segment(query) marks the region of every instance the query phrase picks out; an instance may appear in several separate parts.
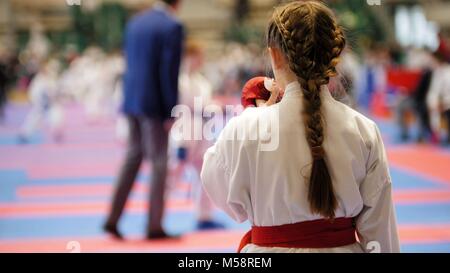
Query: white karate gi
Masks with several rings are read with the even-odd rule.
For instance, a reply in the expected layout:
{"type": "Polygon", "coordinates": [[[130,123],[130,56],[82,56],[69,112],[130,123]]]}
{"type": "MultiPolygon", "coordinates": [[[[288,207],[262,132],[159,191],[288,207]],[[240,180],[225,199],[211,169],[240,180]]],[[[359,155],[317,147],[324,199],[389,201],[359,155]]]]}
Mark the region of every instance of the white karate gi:
{"type": "MultiPolygon", "coordinates": [[[[216,143],[205,154],[201,176],[204,187],[213,202],[239,223],[248,219],[253,226],[274,226],[318,219],[323,217],[311,213],[308,198],[308,180],[304,177],[309,175],[312,158],[305,136],[303,122],[300,114],[302,107],[302,95],[299,83],[295,82],[288,85],[281,103],[268,107],[248,108],[240,115],[232,119],[225,127],[216,143]],[[232,136],[245,130],[255,131],[260,121],[271,117],[279,121],[278,125],[270,125],[279,132],[279,140],[277,148],[270,151],[261,151],[265,140],[238,139],[232,136]]],[[[380,133],[375,123],[347,106],[334,100],[325,86],[321,92],[324,123],[324,141],[323,146],[326,152],[326,158],[339,206],[336,212],[336,217],[357,217],[357,229],[360,242],[343,247],[323,249],[300,249],[260,247],[252,244],[247,245],[241,252],[370,252],[370,248],[383,252],[399,252],[399,245],[395,213],[392,198],[391,182],[386,155],[380,133]]]]}
{"type": "Polygon", "coordinates": [[[46,117],[48,119],[51,130],[54,135],[58,135],[62,134],[62,129],[64,121],[64,110],[57,98],[58,88],[58,81],[57,74],[58,64],[54,61],[46,70],[38,73],[32,80],[29,87],[29,97],[31,105],[30,111],[28,112],[21,130],[21,135],[27,139],[32,138],[37,129],[41,128],[46,117]]]}

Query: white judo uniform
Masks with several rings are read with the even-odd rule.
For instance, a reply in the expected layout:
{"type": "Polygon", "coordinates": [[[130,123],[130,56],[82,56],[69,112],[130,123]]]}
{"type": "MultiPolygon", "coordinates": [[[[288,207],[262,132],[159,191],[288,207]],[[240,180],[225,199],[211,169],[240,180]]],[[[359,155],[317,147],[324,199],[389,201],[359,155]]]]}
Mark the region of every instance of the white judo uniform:
{"type": "MultiPolygon", "coordinates": [[[[311,212],[308,200],[308,184],[312,157],[305,136],[303,121],[301,117],[302,97],[300,86],[296,81],[287,86],[282,101],[270,107],[248,108],[240,115],[231,119],[225,127],[216,143],[205,152],[201,175],[203,186],[213,202],[235,220],[241,222],[248,220],[253,226],[275,226],[319,219],[324,218],[311,212]],[[258,122],[268,116],[274,117],[279,122],[277,126],[279,140],[276,149],[265,151],[261,149],[264,139],[237,138],[238,132],[258,130],[258,122]]],[[[270,248],[248,244],[241,252],[400,252],[395,212],[392,200],[392,187],[385,150],[379,130],[375,123],[349,107],[333,99],[327,88],[323,87],[321,94],[324,123],[324,141],[323,146],[326,152],[326,158],[338,203],[336,217],[356,217],[356,226],[359,242],[347,246],[323,249],[270,248]]]]}

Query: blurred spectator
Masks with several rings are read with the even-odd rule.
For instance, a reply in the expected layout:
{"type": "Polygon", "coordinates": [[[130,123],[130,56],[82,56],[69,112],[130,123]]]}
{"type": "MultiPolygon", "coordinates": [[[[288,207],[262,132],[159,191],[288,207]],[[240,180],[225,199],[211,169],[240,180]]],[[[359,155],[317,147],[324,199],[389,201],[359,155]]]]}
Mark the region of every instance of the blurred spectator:
{"type": "Polygon", "coordinates": [[[431,139],[433,143],[435,140],[435,136],[431,130],[430,119],[428,109],[426,103],[426,98],[430,88],[431,80],[433,73],[432,68],[426,68],[423,73],[419,82],[418,86],[413,94],[413,99],[415,112],[417,116],[419,123],[419,129],[418,142],[424,141],[427,136],[432,138],[431,139]]]}
{"type": "Polygon", "coordinates": [[[364,108],[369,108],[376,98],[377,93],[383,92],[387,90],[386,83],[386,69],[390,62],[390,58],[389,54],[387,50],[384,46],[380,45],[372,45],[365,53],[363,57],[363,64],[361,70],[361,79],[358,83],[357,87],[359,96],[358,100],[360,105],[364,108]]]}
{"type": "Polygon", "coordinates": [[[19,67],[17,55],[12,50],[0,47],[0,122],[4,120],[5,116],[5,109],[7,101],[8,94],[11,89],[13,89],[17,76],[18,67],[19,67]]]}
{"type": "Polygon", "coordinates": [[[408,111],[411,111],[417,117],[419,128],[417,141],[421,142],[428,138],[433,142],[437,140],[431,129],[428,108],[426,104],[426,99],[430,86],[434,68],[436,67],[436,62],[431,53],[431,52],[424,50],[413,49],[408,52],[407,65],[407,69],[417,69],[421,70],[421,75],[417,86],[413,92],[407,95],[399,94],[398,103],[396,107],[396,117],[400,130],[400,137],[403,142],[409,139],[409,129],[407,115],[408,111]]]}
{"type": "Polygon", "coordinates": [[[32,24],[30,31],[30,38],[26,47],[25,51],[34,59],[39,63],[45,60],[49,56],[50,50],[50,43],[48,39],[45,35],[43,27],[39,22],[35,22],[37,23],[32,24]]]}
{"type": "Polygon", "coordinates": [[[348,48],[346,48],[341,56],[341,60],[337,68],[339,74],[336,78],[330,79],[329,89],[332,93],[334,98],[352,107],[356,107],[356,98],[358,97],[357,82],[360,76],[361,65],[360,64],[357,56],[348,48]]]}
{"type": "Polygon", "coordinates": [[[246,19],[250,10],[250,4],[248,0],[235,0],[235,8],[234,6],[235,12],[235,17],[238,23],[242,23],[242,21],[246,19]]]}
{"type": "Polygon", "coordinates": [[[229,43],[225,45],[224,53],[218,58],[214,60],[211,60],[206,64],[205,75],[211,82],[215,91],[220,95],[229,96],[240,96],[242,86],[252,77],[266,75],[267,66],[265,57],[260,47],[254,44],[246,45],[235,43],[229,43]]]}
{"type": "Polygon", "coordinates": [[[3,52],[0,51],[0,121],[2,121],[4,117],[4,107],[6,103],[6,99],[7,95],[6,92],[8,78],[7,71],[7,66],[5,58],[3,52]]]}

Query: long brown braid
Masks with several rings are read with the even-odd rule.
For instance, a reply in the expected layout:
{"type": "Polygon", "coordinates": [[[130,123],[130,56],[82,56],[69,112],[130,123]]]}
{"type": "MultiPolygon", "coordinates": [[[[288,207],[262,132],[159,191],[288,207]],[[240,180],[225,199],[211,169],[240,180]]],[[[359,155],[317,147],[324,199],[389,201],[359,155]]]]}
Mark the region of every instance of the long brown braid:
{"type": "Polygon", "coordinates": [[[324,133],[321,109],[321,100],[320,93],[322,85],[328,84],[330,78],[337,75],[336,69],[340,55],[344,48],[346,43],[342,29],[337,23],[332,11],[322,3],[315,1],[295,1],[286,5],[276,8],[268,27],[267,36],[268,46],[280,48],[288,60],[290,68],[295,74],[302,87],[304,108],[303,115],[307,141],[310,147],[313,160],[308,195],[311,211],[331,219],[335,217],[335,211],[338,206],[331,179],[325,159],[325,152],[322,146],[324,139],[324,133]]]}

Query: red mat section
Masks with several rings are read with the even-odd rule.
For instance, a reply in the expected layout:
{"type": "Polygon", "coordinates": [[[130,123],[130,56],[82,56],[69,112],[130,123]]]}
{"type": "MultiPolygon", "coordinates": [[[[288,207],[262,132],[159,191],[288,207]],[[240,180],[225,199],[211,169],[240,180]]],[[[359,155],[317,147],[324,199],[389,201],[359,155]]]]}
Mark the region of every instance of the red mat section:
{"type": "Polygon", "coordinates": [[[409,146],[397,148],[391,148],[387,151],[389,159],[391,165],[413,173],[424,174],[440,180],[446,184],[450,184],[450,153],[443,151],[439,148],[427,145],[416,145],[412,146],[409,146]]]}

